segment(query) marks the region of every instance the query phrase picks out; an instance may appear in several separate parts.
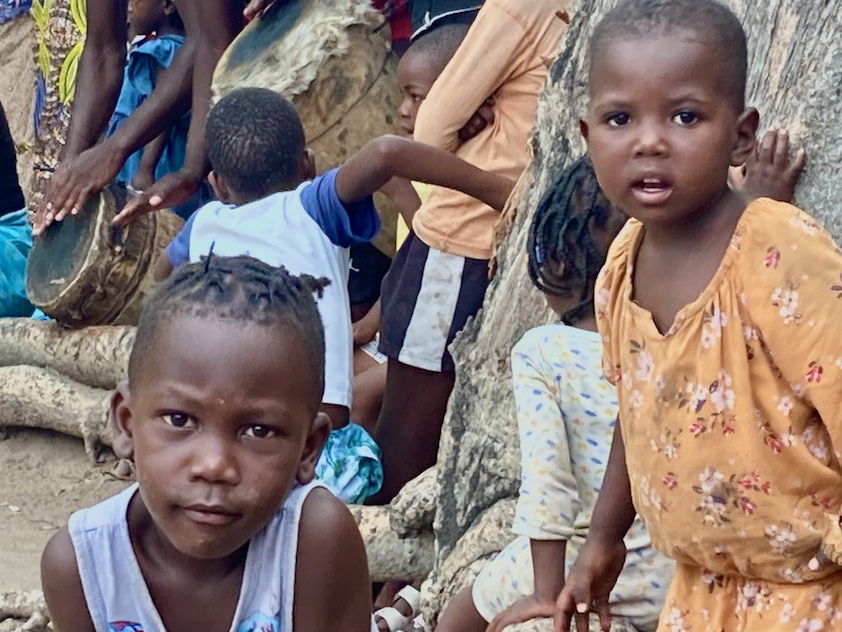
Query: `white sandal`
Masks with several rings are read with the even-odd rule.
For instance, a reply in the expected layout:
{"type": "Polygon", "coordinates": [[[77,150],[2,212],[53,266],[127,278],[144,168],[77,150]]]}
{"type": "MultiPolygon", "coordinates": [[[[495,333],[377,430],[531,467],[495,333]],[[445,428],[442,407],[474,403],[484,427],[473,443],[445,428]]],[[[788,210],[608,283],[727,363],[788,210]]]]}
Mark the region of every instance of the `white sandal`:
{"type": "Polygon", "coordinates": [[[411,617],[406,617],[399,612],[396,608],[390,606],[379,609],[374,614],[375,618],[379,617],[384,620],[387,624],[390,632],[405,632],[411,622],[411,617]]]}
{"type": "Polygon", "coordinates": [[[404,599],[411,608],[412,614],[408,618],[410,622],[420,614],[420,592],[411,585],[407,585],[398,591],[395,597],[395,602],[398,599],[404,599]]]}

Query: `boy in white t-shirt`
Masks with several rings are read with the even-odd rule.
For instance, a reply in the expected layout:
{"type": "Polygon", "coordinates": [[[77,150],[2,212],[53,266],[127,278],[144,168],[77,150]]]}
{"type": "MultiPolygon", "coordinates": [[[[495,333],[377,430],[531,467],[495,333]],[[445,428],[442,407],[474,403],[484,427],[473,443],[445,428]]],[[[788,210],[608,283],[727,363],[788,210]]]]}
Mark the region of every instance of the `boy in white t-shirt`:
{"type": "Polygon", "coordinates": [[[340,167],[316,177],[314,156],[306,149],[303,126],[292,104],[280,95],[267,89],[247,88],[232,92],[211,109],[206,128],[206,143],[212,171],[208,177],[219,201],[210,203],[193,214],[158,263],[157,278],[164,278],[179,264],[198,261],[211,251],[220,256],[248,255],[275,266],[283,266],[293,274],[305,274],[330,280],[318,302],[326,340],[325,385],[322,409],[331,419],[333,429],[316,468],[319,478],[346,502],[361,502],[378,490],[383,481],[379,448],[363,428],[350,422],[352,363],[352,337],[347,285],[350,268],[348,248],[353,244],[368,241],[379,231],[379,221],[370,195],[394,177],[425,181],[456,188],[502,208],[514,182],[482,171],[441,150],[395,137],[385,137],[372,141],[340,167]]]}

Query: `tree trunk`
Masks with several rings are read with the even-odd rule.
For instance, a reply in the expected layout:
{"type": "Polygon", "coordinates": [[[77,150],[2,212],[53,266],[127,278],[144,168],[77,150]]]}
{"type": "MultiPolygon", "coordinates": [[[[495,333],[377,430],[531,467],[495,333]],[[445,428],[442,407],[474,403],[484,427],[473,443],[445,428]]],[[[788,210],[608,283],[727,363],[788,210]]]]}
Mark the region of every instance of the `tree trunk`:
{"type": "MultiPolygon", "coordinates": [[[[519,455],[509,356],[513,345],[526,330],[549,321],[549,313],[540,294],[533,288],[527,276],[525,246],[532,209],[555,175],[585,151],[577,123],[585,102],[587,41],[595,25],[616,0],[582,0],[563,41],[540,102],[533,138],[534,159],[522,182],[524,190],[499,253],[497,274],[488,291],[482,312],[459,336],[451,351],[457,363],[457,380],[446,419],[438,459],[439,494],[435,532],[437,548],[436,565],[425,587],[427,625],[433,627],[438,613],[457,590],[481,567],[481,561],[509,542],[508,523],[469,544],[469,534],[494,507],[516,495],[519,482],[519,455]]],[[[842,235],[842,188],[837,175],[842,156],[837,123],[842,119],[839,87],[842,83],[842,16],[836,4],[823,0],[771,0],[761,3],[751,0],[729,1],[749,34],[750,58],[749,103],[759,108],[764,128],[778,126],[789,128],[794,145],[807,147],[809,163],[797,191],[798,205],[819,217],[838,238],[842,235]]]]}

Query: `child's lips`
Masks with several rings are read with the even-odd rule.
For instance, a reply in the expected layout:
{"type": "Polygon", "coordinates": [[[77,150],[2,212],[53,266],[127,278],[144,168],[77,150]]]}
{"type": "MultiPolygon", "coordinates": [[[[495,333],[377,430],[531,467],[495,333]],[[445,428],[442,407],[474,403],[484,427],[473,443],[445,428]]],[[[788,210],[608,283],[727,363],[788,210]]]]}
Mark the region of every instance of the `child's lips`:
{"type": "Polygon", "coordinates": [[[672,188],[669,182],[661,178],[647,177],[635,181],[631,186],[632,192],[636,200],[642,204],[647,205],[660,205],[666,202],[672,194],[672,188]]]}
{"type": "Polygon", "coordinates": [[[234,522],[240,517],[239,513],[221,506],[213,505],[204,505],[198,504],[183,508],[184,512],[190,520],[199,524],[214,526],[226,526],[234,522]]]}

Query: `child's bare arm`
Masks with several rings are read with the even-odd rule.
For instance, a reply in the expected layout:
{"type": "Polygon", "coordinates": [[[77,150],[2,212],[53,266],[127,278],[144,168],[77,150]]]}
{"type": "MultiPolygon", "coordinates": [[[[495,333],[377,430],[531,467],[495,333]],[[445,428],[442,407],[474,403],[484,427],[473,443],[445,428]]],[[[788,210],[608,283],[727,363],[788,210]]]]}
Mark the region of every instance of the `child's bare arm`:
{"type": "Polygon", "coordinates": [[[396,136],[383,136],[369,142],[339,169],[335,181],[336,193],[343,203],[350,204],[365,198],[381,188],[394,177],[399,177],[458,190],[479,200],[498,210],[502,210],[514,185],[514,181],[498,175],[484,171],[443,150],[396,136]]]}
{"type": "Polygon", "coordinates": [[[614,436],[603,482],[594,511],[587,539],[568,576],[566,585],[558,599],[556,611],[556,632],[568,632],[571,628],[571,621],[575,618],[576,632],[586,632],[589,628],[589,612],[593,611],[598,614],[604,630],[608,630],[610,618],[608,599],[624,565],[626,550],[623,539],[631,526],[636,514],[632,501],[628,471],[626,467],[625,450],[618,418],[615,428],[614,436]]]}
{"type": "Polygon", "coordinates": [[[421,201],[417,193],[408,179],[396,177],[392,179],[381,188],[381,192],[392,200],[396,205],[401,216],[408,226],[412,226],[412,219],[415,213],[421,205],[421,201]]]}
{"type": "Polygon", "coordinates": [[[371,632],[371,589],[365,548],[355,521],[345,505],[326,490],[317,489],[311,492],[304,504],[299,527],[299,542],[297,555],[294,600],[293,627],[296,632],[323,632],[327,630],[341,630],[345,632],[371,632]]]}
{"type": "Polygon", "coordinates": [[[48,543],[42,555],[41,566],[42,587],[51,619],[54,632],[94,632],[95,628],[88,610],[75,556],[75,552],[69,532],[66,527],[58,531],[48,543]]]}
{"type": "Polygon", "coordinates": [[[172,274],[174,267],[169,258],[166,252],[162,252],[159,256],[156,262],[153,277],[156,282],[161,282],[167,279],[172,274]]]}

